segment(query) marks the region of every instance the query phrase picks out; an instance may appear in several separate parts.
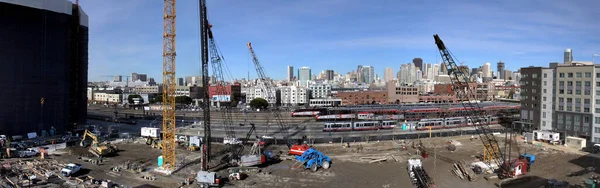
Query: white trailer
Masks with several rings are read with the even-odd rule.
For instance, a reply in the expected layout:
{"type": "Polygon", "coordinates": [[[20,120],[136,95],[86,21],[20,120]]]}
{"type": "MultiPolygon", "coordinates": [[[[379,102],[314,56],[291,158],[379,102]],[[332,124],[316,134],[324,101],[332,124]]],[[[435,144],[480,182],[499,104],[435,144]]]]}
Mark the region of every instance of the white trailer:
{"type": "Polygon", "coordinates": [[[141,136],[144,137],[159,138],[160,136],[160,128],[146,127],[142,127],[141,130],[141,136]]]}
{"type": "Polygon", "coordinates": [[[538,131],[533,131],[534,139],[537,141],[541,141],[548,142],[554,144],[560,143],[560,133],[553,132],[547,131],[542,131],[536,130],[538,131]]]}

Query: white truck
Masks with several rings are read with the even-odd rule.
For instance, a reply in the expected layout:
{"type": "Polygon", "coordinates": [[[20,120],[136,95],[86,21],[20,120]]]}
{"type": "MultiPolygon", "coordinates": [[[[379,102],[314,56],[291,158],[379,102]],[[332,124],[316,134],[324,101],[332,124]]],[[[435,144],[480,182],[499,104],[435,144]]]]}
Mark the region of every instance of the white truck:
{"type": "Polygon", "coordinates": [[[31,148],[27,148],[29,149],[22,150],[17,152],[18,156],[21,158],[31,157],[36,156],[39,152],[39,150],[37,151],[31,148]]]}
{"type": "Polygon", "coordinates": [[[75,174],[79,171],[81,170],[82,166],[78,164],[70,163],[69,163],[61,170],[61,174],[65,177],[67,177],[71,176],[75,174]]]}

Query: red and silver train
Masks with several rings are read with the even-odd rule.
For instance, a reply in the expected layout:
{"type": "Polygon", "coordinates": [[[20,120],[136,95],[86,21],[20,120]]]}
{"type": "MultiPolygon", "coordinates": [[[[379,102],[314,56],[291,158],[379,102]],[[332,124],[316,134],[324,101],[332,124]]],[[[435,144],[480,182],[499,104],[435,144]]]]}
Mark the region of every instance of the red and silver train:
{"type": "Polygon", "coordinates": [[[486,116],[480,121],[474,121],[478,123],[473,124],[474,120],[470,118],[460,117],[443,118],[427,119],[421,119],[416,125],[416,130],[429,130],[429,128],[434,129],[443,129],[461,127],[466,127],[480,124],[479,122],[490,125],[494,124],[498,124],[498,117],[494,116],[486,116]]]}
{"type": "Polygon", "coordinates": [[[391,120],[398,120],[403,115],[391,114],[377,114],[369,112],[360,112],[356,114],[341,114],[321,115],[317,115],[316,118],[317,121],[324,121],[345,120],[356,119],[361,120],[380,120],[384,119],[391,120]]]}
{"type": "Polygon", "coordinates": [[[375,130],[384,129],[394,129],[397,123],[396,121],[359,121],[357,122],[329,122],[324,124],[324,128],[323,131],[326,132],[351,131],[375,130]]]}
{"type": "Polygon", "coordinates": [[[316,108],[312,109],[300,109],[294,110],[291,114],[292,117],[313,117],[317,116],[321,114],[325,114],[327,113],[327,109],[321,108],[316,108]]]}

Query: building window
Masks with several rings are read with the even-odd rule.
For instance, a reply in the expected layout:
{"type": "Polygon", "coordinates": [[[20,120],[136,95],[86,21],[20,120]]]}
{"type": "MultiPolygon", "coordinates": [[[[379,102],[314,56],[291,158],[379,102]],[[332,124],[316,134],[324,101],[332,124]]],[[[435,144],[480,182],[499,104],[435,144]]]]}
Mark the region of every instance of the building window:
{"type": "Polygon", "coordinates": [[[578,106],[581,102],[581,98],[576,98],[575,101],[575,102],[578,106]]]}
{"type": "Polygon", "coordinates": [[[559,94],[564,94],[564,89],[560,89],[559,92],[559,94]]]}
{"type": "MultiPolygon", "coordinates": [[[[585,116],[584,119],[584,123],[589,123],[590,121],[590,117],[585,116]]],[[[584,127],[585,127],[585,126],[584,125],[584,127]]]]}
{"type": "Polygon", "coordinates": [[[600,117],[595,117],[595,124],[600,124],[600,117]]]}
{"type": "Polygon", "coordinates": [[[591,82],[590,81],[586,81],[585,84],[586,87],[590,87],[591,86],[591,82]]]}
{"type": "Polygon", "coordinates": [[[562,98],[559,98],[559,103],[563,103],[564,102],[564,98],[560,97],[562,98]]]}
{"type": "Polygon", "coordinates": [[[544,73],[543,76],[545,78],[547,78],[547,73],[544,73]]]}
{"type": "Polygon", "coordinates": [[[542,121],[542,126],[545,127],[546,125],[546,121],[542,121]]]}
{"type": "Polygon", "coordinates": [[[584,108],[584,112],[589,113],[590,112],[590,108],[586,107],[584,108]]]}
{"type": "Polygon", "coordinates": [[[600,73],[596,73],[596,78],[600,78],[600,73]]]}
{"type": "MultiPolygon", "coordinates": [[[[565,74],[564,76],[564,73],[559,73],[559,77],[562,78],[564,78],[565,74]]],[[[597,73],[597,77],[600,77],[600,73],[597,73]]]]}
{"type": "Polygon", "coordinates": [[[586,95],[590,95],[591,93],[591,91],[589,90],[585,90],[584,94],[586,95]]]}
{"type": "Polygon", "coordinates": [[[594,133],[600,133],[600,127],[594,127],[594,133]]]}
{"type": "Polygon", "coordinates": [[[543,109],[546,109],[546,104],[543,104],[543,109]]]}
{"type": "Polygon", "coordinates": [[[543,114],[543,116],[541,117],[546,118],[546,112],[543,112],[542,116],[543,114]]]}
{"type": "MultiPolygon", "coordinates": [[[[563,81],[559,81],[559,86],[564,86],[564,82],[563,81]]],[[[598,83],[600,83],[599,81],[598,83]]]]}
{"type": "Polygon", "coordinates": [[[590,99],[584,99],[584,104],[590,104],[590,99]]]}
{"type": "Polygon", "coordinates": [[[572,98],[567,98],[567,103],[572,103],[572,98]]]}
{"type": "MultiPolygon", "coordinates": [[[[581,90],[576,90],[576,95],[581,95],[581,90]]],[[[570,89],[569,91],[571,91],[570,89]]]]}
{"type": "Polygon", "coordinates": [[[562,111],[564,110],[564,106],[559,106],[559,110],[562,111]]]}
{"type": "Polygon", "coordinates": [[[567,106],[567,111],[572,111],[572,106],[567,106]]]}
{"type": "Polygon", "coordinates": [[[543,89],[543,93],[547,93],[547,89],[543,89]]]}
{"type": "Polygon", "coordinates": [[[581,107],[577,106],[576,108],[575,106],[575,112],[581,112],[581,107]]]}
{"type": "Polygon", "coordinates": [[[567,86],[573,86],[573,82],[571,81],[567,81],[567,86]]]}
{"type": "Polygon", "coordinates": [[[547,99],[547,97],[543,97],[543,101],[546,101],[547,99]]]}
{"type": "Polygon", "coordinates": [[[543,84],[545,86],[547,86],[547,81],[544,81],[543,84]]]}
{"type": "Polygon", "coordinates": [[[594,137],[594,142],[596,143],[600,143],[600,138],[598,137],[594,137]]]}
{"type": "Polygon", "coordinates": [[[573,78],[573,73],[567,73],[567,77],[569,78],[573,78]]]}
{"type": "Polygon", "coordinates": [[[576,86],[581,86],[581,81],[576,81],[576,86]]]}
{"type": "Polygon", "coordinates": [[[576,75],[577,78],[581,78],[582,77],[582,73],[581,72],[577,72],[576,75]]]}
{"type": "Polygon", "coordinates": [[[600,108],[595,108],[595,113],[600,113],[600,108]]]}

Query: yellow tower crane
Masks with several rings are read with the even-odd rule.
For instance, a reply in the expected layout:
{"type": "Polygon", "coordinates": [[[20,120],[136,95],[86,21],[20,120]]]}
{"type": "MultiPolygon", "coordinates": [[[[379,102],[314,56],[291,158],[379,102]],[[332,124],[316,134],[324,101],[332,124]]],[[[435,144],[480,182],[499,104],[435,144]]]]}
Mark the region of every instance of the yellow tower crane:
{"type": "Polygon", "coordinates": [[[175,72],[176,58],[176,0],[164,0],[164,13],[163,52],[163,96],[162,100],[163,120],[162,128],[163,134],[163,148],[162,152],[164,161],[163,166],[165,170],[175,170],[176,158],[175,154],[176,148],[175,138],[176,130],[176,102],[175,104],[176,78],[175,72]]]}

